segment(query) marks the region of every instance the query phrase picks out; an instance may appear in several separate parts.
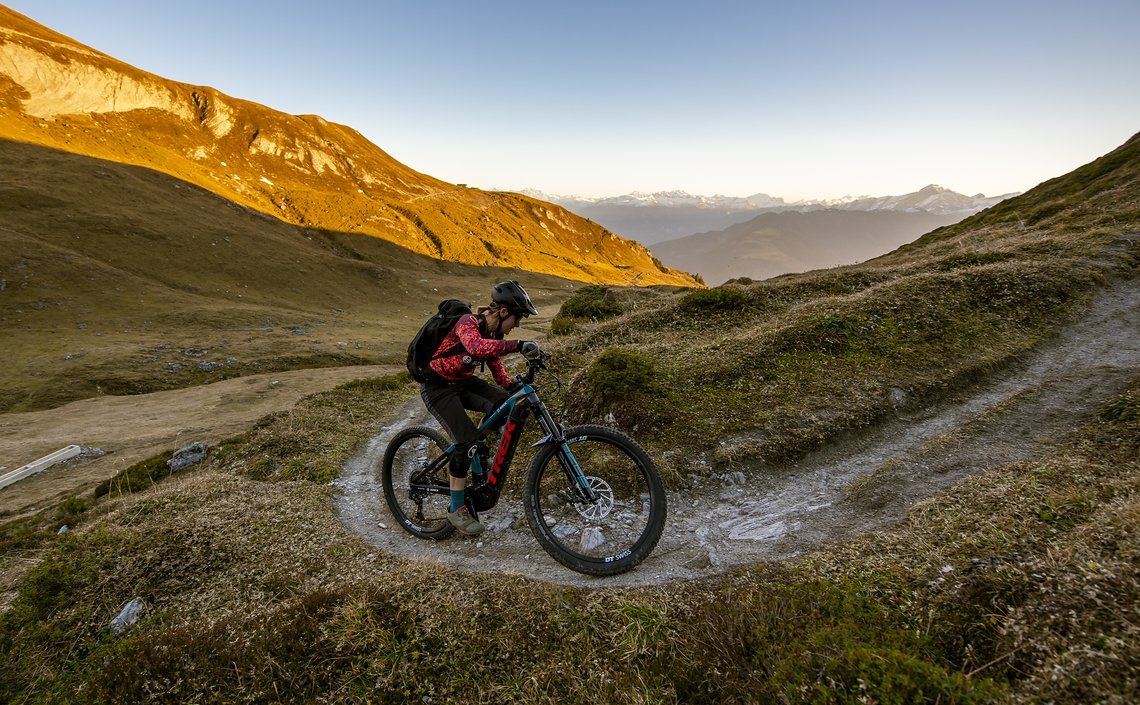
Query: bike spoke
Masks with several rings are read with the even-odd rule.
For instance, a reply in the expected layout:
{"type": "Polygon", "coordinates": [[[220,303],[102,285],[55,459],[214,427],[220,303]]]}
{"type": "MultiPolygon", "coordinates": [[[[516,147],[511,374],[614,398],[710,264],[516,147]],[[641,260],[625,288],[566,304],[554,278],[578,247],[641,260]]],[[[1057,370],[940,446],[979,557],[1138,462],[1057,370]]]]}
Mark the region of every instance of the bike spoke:
{"type": "Polygon", "coordinates": [[[441,457],[443,439],[429,429],[414,428],[398,435],[393,441],[385,456],[382,479],[389,507],[404,528],[414,534],[429,538],[439,538],[450,533],[450,526],[447,521],[449,495],[425,491],[427,487],[448,488],[447,462],[438,462],[441,457]]]}

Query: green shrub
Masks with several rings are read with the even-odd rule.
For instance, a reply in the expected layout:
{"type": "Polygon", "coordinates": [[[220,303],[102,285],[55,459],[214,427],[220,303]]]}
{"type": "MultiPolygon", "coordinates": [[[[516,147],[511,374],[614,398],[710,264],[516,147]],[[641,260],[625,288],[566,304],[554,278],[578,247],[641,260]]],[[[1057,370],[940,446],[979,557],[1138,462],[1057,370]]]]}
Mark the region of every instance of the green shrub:
{"type": "Polygon", "coordinates": [[[731,311],[744,309],[748,302],[748,296],[744,290],[732,287],[716,287],[716,288],[696,290],[683,297],[681,301],[682,306],[720,311],[731,311]]]}
{"type": "Polygon", "coordinates": [[[658,425],[676,410],[670,404],[662,370],[653,357],[633,348],[611,347],[603,351],[575,380],[559,405],[572,423],[593,423],[612,413],[617,420],[610,419],[606,422],[635,431],[641,424],[658,425]]]}
{"type": "Polygon", "coordinates": [[[551,334],[556,335],[567,335],[575,330],[577,321],[599,321],[612,318],[623,313],[624,309],[608,287],[592,285],[581,288],[563,303],[551,324],[551,334]]]}
{"type": "Polygon", "coordinates": [[[555,316],[551,324],[551,335],[568,335],[575,332],[575,324],[573,324],[573,318],[568,318],[564,316],[555,316]]]}
{"type": "Polygon", "coordinates": [[[814,327],[819,335],[819,346],[823,351],[833,353],[840,352],[847,348],[849,344],[859,333],[862,325],[856,320],[840,315],[829,314],[813,320],[814,327]]]}
{"type": "Polygon", "coordinates": [[[603,405],[608,405],[632,396],[647,392],[653,394],[659,392],[661,387],[658,382],[656,364],[652,357],[634,349],[620,348],[608,348],[597,357],[586,372],[586,378],[603,405]]]}
{"type": "Polygon", "coordinates": [[[573,318],[556,315],[551,324],[551,334],[556,336],[567,335],[574,332],[576,328],[573,318]]]}
{"type": "Polygon", "coordinates": [[[561,317],[594,320],[604,320],[619,315],[625,311],[609,287],[590,285],[581,288],[562,304],[557,315],[561,317]]]}
{"type": "Polygon", "coordinates": [[[972,682],[969,677],[898,649],[880,646],[856,645],[846,649],[822,668],[824,676],[808,687],[808,702],[862,703],[867,702],[907,704],[905,703],[931,703],[945,701],[961,704],[991,702],[997,688],[985,683],[972,682]]]}
{"type": "Polygon", "coordinates": [[[319,484],[327,484],[337,478],[340,472],[339,468],[331,465],[321,469],[310,469],[306,479],[319,484]]]}
{"type": "Polygon", "coordinates": [[[73,527],[78,521],[81,516],[89,507],[89,501],[86,499],[73,495],[68,497],[60,504],[56,513],[56,517],[59,522],[73,527]]]}

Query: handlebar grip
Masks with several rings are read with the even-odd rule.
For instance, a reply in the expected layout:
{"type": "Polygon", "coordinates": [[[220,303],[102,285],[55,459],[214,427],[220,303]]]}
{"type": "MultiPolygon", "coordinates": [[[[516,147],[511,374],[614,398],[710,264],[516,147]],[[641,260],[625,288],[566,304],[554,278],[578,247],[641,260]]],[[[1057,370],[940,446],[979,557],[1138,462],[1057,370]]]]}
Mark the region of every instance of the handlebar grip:
{"type": "Polygon", "coordinates": [[[537,342],[533,341],[522,341],[519,348],[519,352],[526,358],[530,360],[538,359],[541,355],[541,350],[537,342]]]}

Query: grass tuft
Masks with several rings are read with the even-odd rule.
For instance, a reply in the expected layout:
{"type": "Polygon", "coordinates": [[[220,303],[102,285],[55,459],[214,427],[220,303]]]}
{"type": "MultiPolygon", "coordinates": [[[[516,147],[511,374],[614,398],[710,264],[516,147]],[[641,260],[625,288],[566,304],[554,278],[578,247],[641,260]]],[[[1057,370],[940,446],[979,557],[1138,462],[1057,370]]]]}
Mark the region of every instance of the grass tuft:
{"type": "Polygon", "coordinates": [[[174,450],[168,450],[159,454],[138,462],[118,473],[113,477],[99,484],[94,491],[94,497],[99,498],[108,495],[119,496],[141,491],[169,476],[173,472],[167,462],[173,457],[174,450]]]}

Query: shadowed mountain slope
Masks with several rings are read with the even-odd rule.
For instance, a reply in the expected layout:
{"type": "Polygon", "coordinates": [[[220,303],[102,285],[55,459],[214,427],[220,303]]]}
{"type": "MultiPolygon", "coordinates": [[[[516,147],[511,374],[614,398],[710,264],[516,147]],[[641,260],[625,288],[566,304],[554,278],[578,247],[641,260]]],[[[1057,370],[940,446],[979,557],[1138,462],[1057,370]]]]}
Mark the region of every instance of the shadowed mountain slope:
{"type": "Polygon", "coordinates": [[[710,286],[738,277],[763,279],[791,272],[799,272],[855,263],[890,251],[935,228],[957,222],[962,216],[916,212],[823,210],[823,211],[767,213],[717,232],[701,233],[656,244],[652,249],[665,263],[699,273],[710,286]]]}
{"type": "Polygon", "coordinates": [[[0,305],[0,344],[6,355],[0,375],[0,410],[39,408],[102,393],[139,393],[254,373],[306,367],[399,361],[407,342],[442,297],[461,296],[474,303],[486,300],[491,283],[509,278],[524,279],[546,321],[573,284],[567,280],[504,268],[463,265],[416,254],[380,238],[294,226],[160,172],[0,139],[0,305]]]}
{"type": "Polygon", "coordinates": [[[50,30],[6,8],[0,7],[0,137],[155,169],[197,185],[230,200],[297,225],[371,235],[432,257],[469,264],[514,267],[590,282],[694,285],[690,275],[662,267],[642,245],[630,242],[558,206],[512,193],[491,193],[446,183],[404,166],[350,128],[312,116],[289,115],[203,87],[169,81],[123,63],[50,30]]]}

